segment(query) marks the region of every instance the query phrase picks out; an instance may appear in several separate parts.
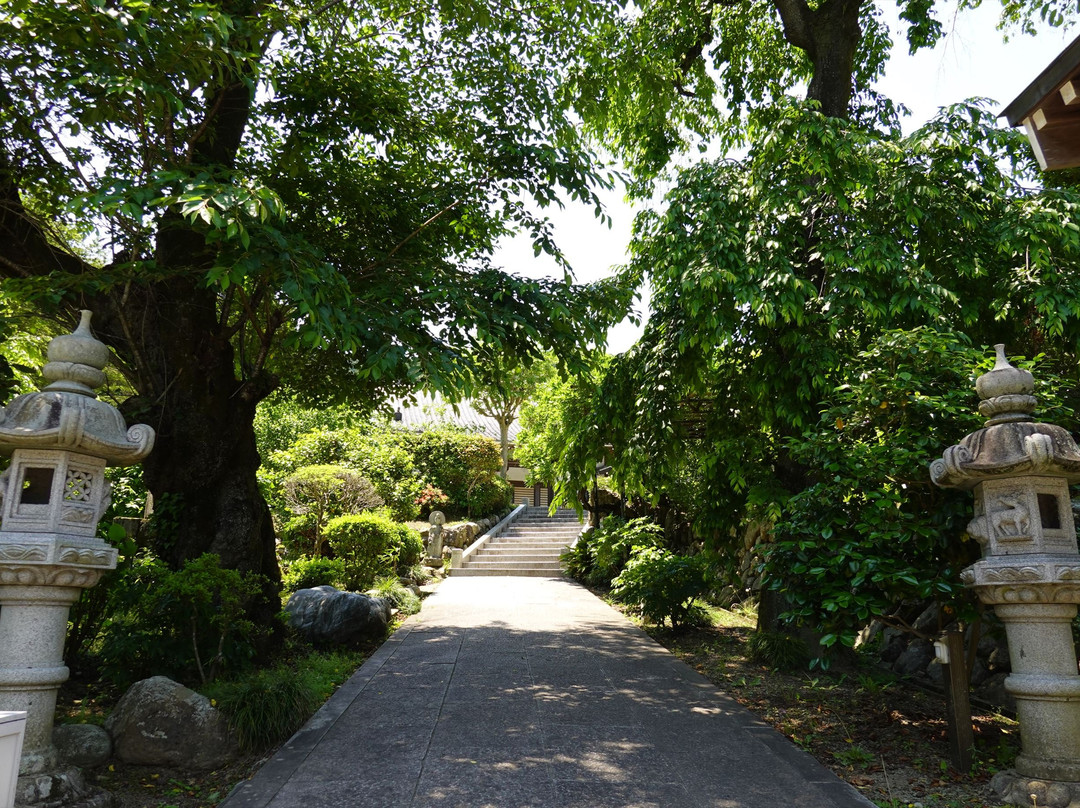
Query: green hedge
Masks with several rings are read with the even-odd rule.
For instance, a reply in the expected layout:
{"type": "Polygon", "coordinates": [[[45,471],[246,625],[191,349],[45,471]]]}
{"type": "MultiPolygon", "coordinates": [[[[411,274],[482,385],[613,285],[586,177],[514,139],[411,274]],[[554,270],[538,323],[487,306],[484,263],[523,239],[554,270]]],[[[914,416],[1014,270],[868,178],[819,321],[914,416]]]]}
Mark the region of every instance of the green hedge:
{"type": "Polygon", "coordinates": [[[337,517],[327,524],[325,534],[336,558],[342,562],[344,571],[342,581],[346,589],[357,591],[370,588],[378,577],[403,572],[420,561],[423,553],[423,543],[419,533],[378,512],[337,517]]]}

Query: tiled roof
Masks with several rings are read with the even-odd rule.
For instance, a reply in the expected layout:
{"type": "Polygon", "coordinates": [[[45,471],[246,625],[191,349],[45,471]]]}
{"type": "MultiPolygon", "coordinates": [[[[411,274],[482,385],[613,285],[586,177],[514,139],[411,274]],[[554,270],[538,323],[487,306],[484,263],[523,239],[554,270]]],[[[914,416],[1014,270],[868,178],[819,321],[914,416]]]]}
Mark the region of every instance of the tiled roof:
{"type": "MultiPolygon", "coordinates": [[[[489,437],[498,442],[500,438],[500,430],[497,422],[494,418],[483,415],[476,410],[471,401],[465,401],[453,406],[440,398],[425,397],[419,400],[414,406],[403,406],[399,401],[395,408],[394,422],[408,429],[421,429],[426,426],[446,423],[459,426],[471,432],[489,437]]],[[[509,442],[515,442],[519,429],[519,424],[516,419],[509,427],[509,442]]]]}

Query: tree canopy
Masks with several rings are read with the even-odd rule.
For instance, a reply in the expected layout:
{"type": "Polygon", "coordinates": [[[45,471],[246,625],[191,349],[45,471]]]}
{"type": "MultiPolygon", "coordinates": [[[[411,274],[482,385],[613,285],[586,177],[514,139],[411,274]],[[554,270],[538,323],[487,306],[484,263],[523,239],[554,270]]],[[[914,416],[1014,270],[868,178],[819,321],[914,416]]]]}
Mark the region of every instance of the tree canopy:
{"type": "Polygon", "coordinates": [[[547,224],[526,201],[545,207],[563,197],[597,208],[596,190],[613,180],[567,115],[560,96],[561,79],[576,61],[575,32],[609,9],[605,4],[451,2],[420,7],[412,3],[90,0],[57,4],[15,0],[0,11],[5,53],[0,69],[0,274],[6,299],[65,322],[81,306],[95,311],[94,327],[134,392],[123,411],[156,427],[159,443],[144,468],[161,513],[157,545],[174,565],[210,549],[227,564],[276,576],[270,521],[254,480],[258,460],[251,426],[255,405],[281,383],[315,400],[346,394],[362,409],[420,385],[467,393],[474,374],[468,359],[480,347],[527,357],[555,349],[571,363],[589,341],[602,341],[608,321],[619,317],[626,298],[611,282],[577,286],[571,279],[528,281],[492,265],[492,246],[506,233],[524,228],[539,249],[559,255],[547,224]]]}
{"type": "MultiPolygon", "coordinates": [[[[626,158],[645,193],[689,142],[745,146],[745,157],[692,161],[669,171],[664,201],[637,217],[625,277],[652,286],[651,316],[640,343],[599,371],[593,384],[565,386],[554,399],[557,416],[529,414],[528,447],[543,433],[556,450],[544,455],[558,501],[573,502],[606,444],[615,488],[655,500],[687,493],[687,472],[700,483],[697,498],[682,497],[701,540],[731,556],[743,550],[742,531],[756,521],[782,541],[764,561],[769,585],[785,593],[790,617],[821,629],[830,642],[854,640],[853,621],[879,615],[900,597],[960,597],[959,571],[968,555],[958,503],[912,479],[918,469],[911,452],[928,453],[927,438],[955,443],[973,423],[939,383],[962,384],[985,344],[1006,342],[1012,355],[1053,355],[1044,371],[1075,383],[1080,257],[1080,197],[1068,181],[1044,188],[1022,134],[998,129],[985,101],[957,103],[908,137],[899,132],[897,101],[874,95],[872,83],[884,66],[891,43],[877,7],[867,2],[680,3],[656,0],[620,29],[606,32],[619,56],[577,86],[596,103],[584,105],[588,125],[626,158]],[[878,361],[902,374],[874,405],[886,409],[873,419],[866,400],[878,361]],[[920,438],[916,447],[893,447],[882,419],[895,427],[898,441],[920,438]],[[921,403],[899,412],[897,401],[921,403]]],[[[933,44],[942,32],[934,3],[901,3],[910,50],[933,44]]],[[[1005,5],[1004,23],[1024,28],[1040,17],[1056,25],[1070,22],[1066,4],[1005,5]]]]}

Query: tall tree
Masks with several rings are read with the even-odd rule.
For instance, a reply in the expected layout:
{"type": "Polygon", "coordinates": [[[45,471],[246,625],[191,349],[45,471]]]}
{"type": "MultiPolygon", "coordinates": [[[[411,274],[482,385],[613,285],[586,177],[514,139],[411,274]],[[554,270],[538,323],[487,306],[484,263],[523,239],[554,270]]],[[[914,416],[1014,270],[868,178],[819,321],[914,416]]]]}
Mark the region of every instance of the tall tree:
{"type": "MultiPolygon", "coordinates": [[[[704,161],[676,170],[662,208],[638,217],[627,272],[637,281],[648,279],[653,290],[650,321],[636,350],[616,359],[605,375],[591,425],[622,450],[612,459],[616,481],[627,489],[657,493],[674,481],[690,436],[700,437],[706,486],[714,501],[700,507],[700,534],[727,537],[749,516],[775,523],[788,499],[829,476],[811,453],[794,451],[804,431],[816,427],[835,386],[848,382],[845,366],[885,331],[931,326],[954,341],[993,342],[1007,338],[1016,350],[1035,352],[1052,338],[1069,354],[1076,352],[1080,313],[1070,299],[1080,276],[1076,239],[1077,197],[1068,191],[1039,193],[1021,137],[997,130],[984,107],[964,105],[950,109],[910,138],[900,137],[896,104],[872,91],[893,43],[877,9],[869,0],[691,2],[650,0],[636,17],[597,35],[613,43],[618,56],[579,81],[586,121],[627,159],[645,191],[694,136],[710,144],[747,146],[744,158],[704,161]]],[[[911,52],[933,43],[942,33],[933,1],[899,2],[911,52]]],[[[1023,26],[1036,17],[1060,25],[1076,12],[1066,2],[1004,3],[1005,21],[1023,26]]],[[[841,561],[839,547],[812,535],[796,536],[799,541],[841,561]]],[[[807,576],[787,576],[786,581],[808,583],[807,576]]],[[[800,602],[823,603],[814,593],[800,602]]]]}
{"type": "Polygon", "coordinates": [[[483,345],[531,357],[553,348],[573,357],[579,343],[603,339],[605,323],[625,302],[611,283],[582,287],[567,281],[528,281],[491,266],[492,245],[506,232],[524,227],[540,249],[556,252],[548,226],[522,200],[551,204],[559,192],[596,206],[595,188],[611,182],[558,102],[558,78],[575,60],[573,31],[608,9],[602,4],[470,1],[433,4],[244,0],[148,2],[141,0],[82,0],[61,4],[14,0],[0,9],[0,271],[5,296],[64,321],[80,306],[95,311],[95,330],[136,392],[123,411],[157,428],[158,445],[143,467],[158,508],[157,548],[174,564],[211,550],[228,565],[277,578],[271,520],[256,484],[257,455],[252,427],[256,404],[283,382],[314,398],[345,394],[364,405],[418,386],[469,389],[469,353],[483,345]]]}
{"type": "Polygon", "coordinates": [[[509,431],[523,405],[530,400],[540,385],[555,375],[555,364],[550,360],[539,361],[526,365],[512,357],[501,354],[480,363],[482,376],[479,389],[473,400],[474,408],[483,415],[493,418],[499,426],[502,461],[500,476],[506,480],[509,467],[510,453],[509,431]]]}

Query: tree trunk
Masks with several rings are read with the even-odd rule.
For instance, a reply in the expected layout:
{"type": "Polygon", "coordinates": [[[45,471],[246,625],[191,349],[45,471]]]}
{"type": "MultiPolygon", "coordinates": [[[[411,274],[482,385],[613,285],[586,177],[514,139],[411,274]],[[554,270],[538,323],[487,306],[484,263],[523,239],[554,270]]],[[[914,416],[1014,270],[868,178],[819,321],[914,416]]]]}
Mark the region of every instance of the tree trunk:
{"type": "Polygon", "coordinates": [[[510,449],[508,436],[510,423],[506,418],[499,418],[498,422],[500,430],[500,438],[502,462],[502,466],[500,474],[503,480],[507,479],[509,464],[510,449]]]}
{"type": "Polygon", "coordinates": [[[860,0],[831,0],[820,7],[815,14],[811,27],[811,35],[814,47],[811,53],[814,69],[812,78],[808,88],[807,99],[819,101],[823,113],[831,118],[849,118],[853,86],[854,57],[861,39],[862,32],[859,23],[860,0]]]}
{"type": "Polygon", "coordinates": [[[253,610],[261,617],[269,617],[278,610],[277,593],[280,579],[275,550],[275,537],[270,513],[258,487],[256,473],[260,463],[253,425],[256,405],[273,387],[271,379],[258,382],[237,380],[233,349],[218,320],[216,295],[199,282],[175,278],[143,287],[132,287],[124,296],[108,295],[87,302],[102,315],[95,319],[95,331],[136,372],[139,394],[121,405],[127,420],[148,422],[158,432],[154,450],[143,463],[144,479],[155,501],[155,516],[151,548],[174,568],[207,552],[218,555],[223,566],[265,576],[264,602],[253,610]]]}
{"type": "Polygon", "coordinates": [[[805,51],[812,62],[812,75],[806,98],[819,102],[823,113],[831,117],[849,118],[852,93],[854,58],[862,36],[859,15],[862,0],[829,0],[812,10],[805,0],[773,0],[781,18],[785,37],[790,44],[805,51]]]}

